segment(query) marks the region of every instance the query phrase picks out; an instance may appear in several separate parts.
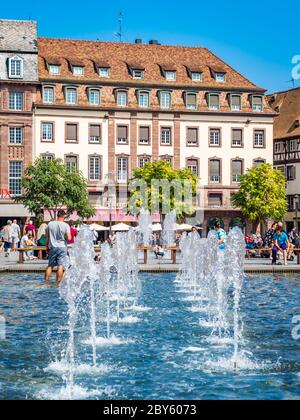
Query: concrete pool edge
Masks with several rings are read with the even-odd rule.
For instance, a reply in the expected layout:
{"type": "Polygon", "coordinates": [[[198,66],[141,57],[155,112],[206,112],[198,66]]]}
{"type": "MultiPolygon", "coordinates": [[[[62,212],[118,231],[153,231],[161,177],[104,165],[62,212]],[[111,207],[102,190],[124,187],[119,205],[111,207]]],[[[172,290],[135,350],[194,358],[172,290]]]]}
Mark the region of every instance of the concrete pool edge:
{"type": "MultiPolygon", "coordinates": [[[[245,265],[245,274],[287,274],[300,273],[300,266],[295,265],[291,266],[282,266],[260,265],[245,265]]],[[[0,273],[40,273],[45,271],[46,267],[44,264],[14,264],[16,265],[0,266],[0,273]]],[[[140,272],[149,273],[176,273],[180,271],[180,265],[167,264],[165,265],[155,264],[157,265],[140,265],[140,272]]]]}

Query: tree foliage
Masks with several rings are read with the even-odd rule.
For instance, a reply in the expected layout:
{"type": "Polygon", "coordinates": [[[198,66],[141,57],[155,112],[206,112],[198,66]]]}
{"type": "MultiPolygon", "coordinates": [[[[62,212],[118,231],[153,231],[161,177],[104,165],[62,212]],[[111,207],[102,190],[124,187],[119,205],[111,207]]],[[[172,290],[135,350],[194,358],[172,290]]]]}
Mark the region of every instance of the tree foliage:
{"type": "Polygon", "coordinates": [[[242,175],[240,178],[239,192],[236,193],[233,198],[233,206],[241,209],[243,213],[250,221],[259,223],[268,219],[269,218],[276,220],[282,220],[287,212],[287,207],[286,184],[284,175],[281,171],[273,169],[269,164],[263,164],[258,167],[249,169],[246,174],[242,175]]]}
{"type": "Polygon", "coordinates": [[[63,209],[70,215],[75,211],[77,211],[78,216],[82,218],[88,218],[94,215],[95,211],[89,202],[87,183],[85,179],[81,173],[74,172],[69,173],[61,160],[51,160],[37,159],[34,164],[27,167],[22,182],[22,196],[16,198],[16,201],[23,204],[28,210],[37,215],[42,213],[44,210],[48,210],[52,218],[55,220],[58,210],[63,209]]]}
{"type": "Polygon", "coordinates": [[[186,199],[189,194],[192,198],[196,197],[198,181],[197,177],[190,169],[183,169],[177,170],[172,168],[169,162],[161,160],[149,163],[146,163],[144,167],[135,169],[133,174],[132,185],[137,181],[144,181],[147,186],[147,196],[146,200],[141,199],[139,188],[132,188],[131,195],[128,204],[128,211],[134,214],[137,213],[136,208],[144,208],[150,210],[157,207],[162,215],[167,213],[163,210],[167,208],[171,211],[175,210],[179,218],[187,214],[191,214],[194,212],[193,201],[186,199]],[[152,187],[154,181],[171,186],[168,193],[162,188],[156,189],[152,187]],[[180,198],[175,186],[181,186],[180,198]],[[186,187],[190,184],[190,188],[186,187]]]}

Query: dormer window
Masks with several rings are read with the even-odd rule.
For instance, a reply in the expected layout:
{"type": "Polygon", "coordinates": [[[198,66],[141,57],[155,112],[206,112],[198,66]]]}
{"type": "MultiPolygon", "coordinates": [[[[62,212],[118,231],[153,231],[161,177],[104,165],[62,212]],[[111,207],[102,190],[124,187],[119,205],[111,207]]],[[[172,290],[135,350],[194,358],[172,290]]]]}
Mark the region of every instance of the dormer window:
{"type": "Polygon", "coordinates": [[[66,103],[72,105],[77,104],[77,88],[75,87],[66,87],[65,90],[65,95],[66,103]]]}
{"type": "Polygon", "coordinates": [[[60,73],[60,65],[54,64],[50,64],[49,67],[49,73],[52,75],[59,75],[60,73]]]}
{"type": "Polygon", "coordinates": [[[198,72],[192,72],[191,74],[191,78],[193,82],[201,82],[202,80],[202,73],[198,72]]]}
{"type": "Polygon", "coordinates": [[[139,106],[144,108],[148,108],[150,104],[150,99],[149,92],[147,91],[139,91],[138,94],[138,100],[139,106]]]}
{"type": "Polygon", "coordinates": [[[220,101],[219,94],[217,93],[212,93],[208,94],[208,105],[210,110],[213,111],[219,111],[220,109],[220,101]]]}
{"type": "Polygon", "coordinates": [[[89,101],[90,105],[97,106],[101,105],[100,104],[101,97],[100,96],[100,90],[96,88],[90,88],[89,91],[89,101]]]}
{"type": "Polygon", "coordinates": [[[161,108],[171,108],[172,100],[171,92],[163,91],[159,93],[160,104],[161,108]]]}
{"type": "Polygon", "coordinates": [[[230,97],[230,102],[231,110],[234,111],[240,111],[242,108],[241,95],[235,94],[231,94],[230,97]]]}
{"type": "Polygon", "coordinates": [[[166,80],[169,81],[176,81],[176,72],[174,71],[166,71],[165,74],[166,80]]]}
{"type": "Polygon", "coordinates": [[[44,86],[43,89],[43,102],[46,103],[53,103],[54,101],[54,87],[52,86],[44,86]]]}
{"type": "Polygon", "coordinates": [[[185,95],[185,100],[186,108],[189,110],[196,110],[197,108],[197,93],[193,92],[186,92],[185,95]]]}
{"type": "Polygon", "coordinates": [[[225,73],[217,72],[215,74],[215,79],[217,82],[224,83],[226,80],[226,75],[225,73]]]}
{"type": "Polygon", "coordinates": [[[11,57],[9,60],[9,78],[18,79],[24,78],[23,77],[23,61],[20,57],[16,56],[15,57],[11,57]]]}
{"type": "Polygon", "coordinates": [[[84,67],[82,66],[72,66],[73,74],[73,75],[78,76],[83,76],[84,74],[84,67]]]}
{"type": "Polygon", "coordinates": [[[128,93],[129,92],[120,90],[121,91],[117,91],[116,96],[117,105],[121,107],[126,107],[128,104],[128,93]]]}
{"type": "Polygon", "coordinates": [[[98,72],[99,76],[105,78],[109,78],[110,76],[110,68],[108,67],[104,67],[100,66],[99,68],[98,66],[98,72]]]}
{"type": "Polygon", "coordinates": [[[134,69],[132,73],[133,74],[133,78],[136,79],[144,79],[144,71],[142,70],[134,69]]]}
{"type": "Polygon", "coordinates": [[[252,97],[252,110],[255,112],[262,112],[263,110],[263,98],[262,96],[254,95],[252,97]]]}

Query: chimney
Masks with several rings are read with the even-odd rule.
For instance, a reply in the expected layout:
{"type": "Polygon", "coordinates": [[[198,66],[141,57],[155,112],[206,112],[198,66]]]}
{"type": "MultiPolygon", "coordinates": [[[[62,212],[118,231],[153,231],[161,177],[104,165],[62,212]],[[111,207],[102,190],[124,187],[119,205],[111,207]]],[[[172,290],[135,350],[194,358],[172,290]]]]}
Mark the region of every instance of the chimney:
{"type": "Polygon", "coordinates": [[[295,128],[299,128],[300,126],[300,121],[299,120],[295,120],[294,124],[295,128]]]}
{"type": "Polygon", "coordinates": [[[159,44],[158,40],[150,40],[149,43],[151,45],[159,45],[159,44]]]}
{"type": "Polygon", "coordinates": [[[143,42],[144,41],[140,38],[138,38],[135,40],[135,44],[142,44],[143,42]]]}

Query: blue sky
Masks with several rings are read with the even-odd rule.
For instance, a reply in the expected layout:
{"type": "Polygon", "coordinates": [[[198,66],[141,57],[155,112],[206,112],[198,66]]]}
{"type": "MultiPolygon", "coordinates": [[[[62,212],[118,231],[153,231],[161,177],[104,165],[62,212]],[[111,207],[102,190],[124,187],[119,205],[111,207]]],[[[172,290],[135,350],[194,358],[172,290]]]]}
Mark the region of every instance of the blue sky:
{"type": "MultiPolygon", "coordinates": [[[[38,21],[39,29],[39,36],[116,41],[114,33],[118,32],[118,15],[121,10],[124,16],[123,25],[124,41],[131,42],[138,37],[146,41],[157,39],[164,44],[193,45],[206,46],[228,63],[258,85],[265,88],[270,92],[291,88],[292,57],[300,54],[299,15],[300,11],[300,3],[295,1],[284,3],[274,0],[254,0],[247,2],[236,0],[205,2],[198,1],[192,2],[152,0],[143,2],[119,0],[107,1],[86,0],[82,2],[52,0],[44,4],[40,1],[25,1],[16,0],[12,3],[8,2],[1,2],[0,17],[6,19],[33,19],[38,21]]],[[[300,87],[300,78],[295,85],[300,87]]]]}

